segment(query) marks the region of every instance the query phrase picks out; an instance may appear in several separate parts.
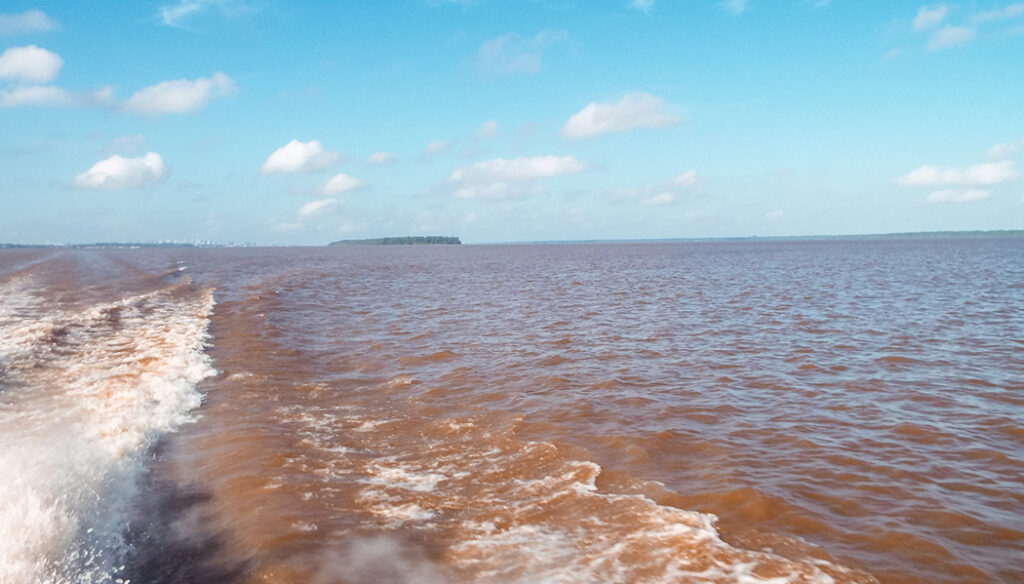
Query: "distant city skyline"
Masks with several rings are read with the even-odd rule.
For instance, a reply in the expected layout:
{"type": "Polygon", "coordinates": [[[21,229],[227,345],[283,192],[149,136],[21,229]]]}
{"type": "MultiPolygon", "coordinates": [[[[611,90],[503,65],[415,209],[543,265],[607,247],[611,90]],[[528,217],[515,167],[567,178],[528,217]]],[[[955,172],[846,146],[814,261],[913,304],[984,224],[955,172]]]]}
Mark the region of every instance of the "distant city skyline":
{"type": "Polygon", "coordinates": [[[1024,228],[1024,74],[1024,2],[931,3],[834,0],[732,0],[695,3],[641,0],[587,3],[558,0],[412,0],[390,3],[320,3],[265,0],[161,0],[153,2],[7,2],[0,18],[0,241],[30,243],[201,241],[288,245],[407,235],[454,235],[469,243],[525,241],[789,236],[1024,228]]]}

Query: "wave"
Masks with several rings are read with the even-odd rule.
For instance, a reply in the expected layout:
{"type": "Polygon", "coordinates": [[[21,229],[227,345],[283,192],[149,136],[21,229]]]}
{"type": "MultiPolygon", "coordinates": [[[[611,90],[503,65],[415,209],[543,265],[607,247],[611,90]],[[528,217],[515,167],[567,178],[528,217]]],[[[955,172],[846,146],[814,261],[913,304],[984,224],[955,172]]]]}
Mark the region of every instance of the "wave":
{"type": "Polygon", "coordinates": [[[61,303],[49,297],[48,283],[27,272],[0,281],[0,443],[0,468],[5,469],[0,492],[0,582],[12,584],[119,583],[128,546],[125,539],[131,508],[149,451],[159,437],[190,420],[190,412],[202,403],[196,383],[215,372],[204,352],[209,317],[214,304],[212,290],[195,288],[188,279],[143,294],[91,302],[61,303]]]}

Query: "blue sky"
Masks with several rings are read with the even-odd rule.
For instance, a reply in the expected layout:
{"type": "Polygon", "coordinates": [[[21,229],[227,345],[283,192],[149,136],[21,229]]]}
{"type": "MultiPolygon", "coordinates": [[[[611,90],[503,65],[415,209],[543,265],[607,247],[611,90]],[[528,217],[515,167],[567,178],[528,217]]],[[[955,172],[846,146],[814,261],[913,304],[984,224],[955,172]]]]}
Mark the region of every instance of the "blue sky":
{"type": "Polygon", "coordinates": [[[267,244],[320,244],[339,239],[414,234],[460,235],[465,242],[825,234],[1024,228],[1024,2],[933,3],[838,0],[614,1],[411,0],[390,2],[285,2],[281,0],[170,0],[127,2],[14,2],[0,8],[0,241],[43,242],[205,240],[267,244]]]}

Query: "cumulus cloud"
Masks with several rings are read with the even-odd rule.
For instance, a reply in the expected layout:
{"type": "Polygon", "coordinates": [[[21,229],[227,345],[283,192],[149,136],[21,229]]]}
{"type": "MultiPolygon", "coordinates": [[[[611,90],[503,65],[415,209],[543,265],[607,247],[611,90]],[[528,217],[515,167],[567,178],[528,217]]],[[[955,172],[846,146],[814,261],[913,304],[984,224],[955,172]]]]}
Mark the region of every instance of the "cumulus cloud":
{"type": "Polygon", "coordinates": [[[566,31],[556,30],[545,30],[532,37],[525,38],[515,33],[506,34],[487,41],[479,49],[477,59],[478,68],[489,74],[506,75],[520,73],[535,73],[540,69],[544,51],[553,45],[568,41],[570,37],[566,31]]]}
{"type": "Polygon", "coordinates": [[[951,168],[944,168],[928,165],[920,166],[897,180],[902,186],[946,186],[950,185],[969,186],[988,186],[1008,182],[1018,177],[1012,161],[1005,160],[1001,161],[976,164],[963,169],[951,168]]]}
{"type": "Polygon", "coordinates": [[[7,108],[32,106],[37,107],[89,107],[102,108],[115,107],[116,103],[112,87],[103,87],[90,92],[71,92],[55,86],[23,86],[5,90],[0,90],[0,107],[7,108]]]}
{"type": "Polygon", "coordinates": [[[980,189],[948,189],[934,192],[928,195],[925,199],[927,203],[935,203],[952,202],[957,203],[981,200],[989,197],[989,191],[980,189]]]}
{"type": "Polygon", "coordinates": [[[205,106],[213,97],[227,95],[233,92],[235,85],[231,78],[220,72],[216,72],[211,77],[192,80],[185,79],[166,81],[141,89],[124,102],[123,107],[128,111],[150,115],[193,112],[205,106]]]}
{"type": "Polygon", "coordinates": [[[731,13],[737,15],[745,12],[748,6],[749,0],[724,0],[720,5],[722,8],[731,13]]]}
{"type": "Polygon", "coordinates": [[[333,210],[337,205],[337,200],[333,198],[328,198],[326,199],[316,200],[305,204],[299,209],[298,214],[300,218],[306,218],[325,214],[333,210]]]}
{"type": "Polygon", "coordinates": [[[934,4],[936,5],[920,6],[912,24],[914,30],[924,30],[936,26],[948,16],[949,12],[949,7],[943,4],[934,4]]]}
{"type": "Polygon", "coordinates": [[[947,25],[933,34],[926,45],[928,49],[933,51],[960,46],[969,42],[975,38],[976,32],[973,27],[947,25]]]}
{"type": "Polygon", "coordinates": [[[0,55],[0,78],[41,83],[48,82],[56,78],[63,65],[63,60],[57,54],[34,45],[19,47],[10,47],[0,55]]]}
{"type": "Polygon", "coordinates": [[[167,168],[159,154],[150,152],[141,157],[135,158],[126,158],[116,155],[98,162],[85,172],[76,176],[73,183],[80,188],[114,190],[136,188],[157,183],[167,175],[167,168]]]}
{"type": "Polygon", "coordinates": [[[499,126],[496,121],[487,121],[482,124],[477,133],[476,137],[481,140],[490,138],[496,135],[499,126]]]}
{"type": "Polygon", "coordinates": [[[476,198],[493,199],[501,199],[543,193],[543,187],[535,182],[539,179],[582,172],[586,169],[586,164],[572,156],[550,156],[522,157],[511,159],[497,158],[454,169],[445,182],[454,187],[453,196],[457,198],[472,199],[476,198]]]}
{"type": "Polygon", "coordinates": [[[619,103],[607,103],[601,104],[592,102],[570,118],[561,129],[561,134],[568,138],[582,138],[595,136],[607,133],[621,132],[642,128],[659,128],[678,124],[681,120],[680,116],[667,112],[662,99],[646,93],[635,92],[627,94],[619,103]]]}
{"type": "Polygon", "coordinates": [[[326,182],[320,190],[323,195],[336,195],[341,193],[358,189],[366,186],[366,182],[343,173],[338,173],[326,182]]]}
{"type": "Polygon", "coordinates": [[[374,165],[382,165],[389,164],[397,160],[398,157],[396,153],[390,152],[382,152],[384,151],[374,153],[368,156],[366,160],[367,164],[374,165]]]}
{"type": "Polygon", "coordinates": [[[301,142],[294,139],[285,145],[275,150],[266,160],[260,168],[260,174],[283,173],[308,173],[322,171],[327,169],[341,161],[342,155],[336,152],[325,151],[319,139],[308,142],[301,142]]]}
{"type": "Polygon", "coordinates": [[[257,9],[244,0],[180,0],[178,3],[161,6],[158,10],[158,16],[162,23],[168,26],[183,28],[185,20],[211,10],[215,10],[225,17],[234,18],[253,12],[257,9]]]}
{"type": "Polygon", "coordinates": [[[25,12],[16,14],[0,13],[0,35],[6,35],[21,34],[50,31],[59,28],[57,23],[51,19],[43,12],[36,9],[32,9],[25,12]]]}
{"type": "Polygon", "coordinates": [[[444,152],[450,149],[451,145],[450,142],[442,140],[434,140],[427,144],[422,153],[427,156],[433,156],[444,152]]]}

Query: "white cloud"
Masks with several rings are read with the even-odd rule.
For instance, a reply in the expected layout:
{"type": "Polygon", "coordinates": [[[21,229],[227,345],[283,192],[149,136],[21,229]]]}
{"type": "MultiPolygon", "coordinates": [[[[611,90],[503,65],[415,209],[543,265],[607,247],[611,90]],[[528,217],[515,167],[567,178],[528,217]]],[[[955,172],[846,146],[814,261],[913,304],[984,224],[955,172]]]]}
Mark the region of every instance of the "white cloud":
{"type": "Polygon", "coordinates": [[[63,65],[63,60],[57,54],[34,45],[19,47],[10,47],[0,55],[0,78],[43,83],[50,81],[57,77],[63,65]]]}
{"type": "Polygon", "coordinates": [[[747,8],[749,0],[725,0],[719,5],[729,12],[737,15],[743,13],[747,8]]]}
{"type": "Polygon", "coordinates": [[[626,131],[641,128],[659,128],[678,124],[681,120],[680,116],[665,111],[665,104],[662,99],[646,93],[635,92],[627,94],[619,103],[601,104],[592,102],[570,118],[561,129],[561,134],[568,138],[580,138],[596,136],[601,134],[626,131]]]}
{"type": "Polygon", "coordinates": [[[450,142],[442,140],[434,140],[427,144],[423,152],[424,155],[431,156],[444,152],[450,149],[450,142]]]}
{"type": "Polygon", "coordinates": [[[128,111],[152,115],[193,112],[203,107],[212,97],[227,95],[233,92],[235,85],[231,78],[220,72],[216,72],[211,77],[192,80],[185,79],[166,81],[141,89],[124,102],[123,107],[128,111]]]}
{"type": "Polygon", "coordinates": [[[962,26],[957,26],[947,25],[933,34],[926,45],[928,49],[934,51],[959,46],[967,43],[975,38],[976,32],[974,28],[962,26]]]}
{"type": "Polygon", "coordinates": [[[1004,159],[1013,157],[1024,148],[1024,137],[1023,137],[1017,141],[997,144],[991,147],[988,152],[989,157],[995,159],[1004,159]]]}
{"type": "Polygon", "coordinates": [[[676,176],[671,180],[671,184],[680,187],[686,188],[698,185],[700,182],[700,177],[695,169],[690,169],[676,176]]]}
{"type": "Polygon", "coordinates": [[[641,204],[645,206],[655,206],[673,203],[676,199],[676,193],[669,191],[665,191],[646,198],[641,201],[641,204]]]}
{"type": "Polygon", "coordinates": [[[973,186],[995,185],[1013,180],[1018,176],[1012,161],[1002,161],[976,164],[964,169],[950,168],[940,168],[935,166],[925,165],[917,168],[897,180],[902,186],[939,186],[950,185],[973,186]]]}
{"type": "Polygon", "coordinates": [[[476,163],[471,166],[455,168],[445,182],[454,186],[453,196],[457,198],[470,199],[503,199],[544,193],[543,187],[535,182],[539,179],[581,172],[586,169],[586,164],[572,156],[550,156],[523,157],[508,159],[499,158],[476,163]]]}
{"type": "Polygon", "coordinates": [[[998,8],[980,12],[974,15],[971,20],[976,23],[1004,20],[1015,18],[1024,15],[1024,3],[1018,2],[1007,6],[1003,8],[998,8]]]}
{"type": "Polygon", "coordinates": [[[520,157],[511,160],[500,158],[480,162],[468,167],[459,167],[452,171],[448,178],[448,182],[474,183],[531,181],[535,179],[582,172],[587,166],[573,156],[550,156],[520,157]]]}
{"type": "Polygon", "coordinates": [[[125,158],[118,155],[114,155],[93,165],[89,170],[76,176],[73,183],[81,188],[114,190],[136,188],[153,184],[160,181],[167,174],[167,169],[160,155],[154,152],[150,152],[141,157],[135,158],[125,158]]]}
{"type": "Polygon", "coordinates": [[[320,190],[322,194],[330,196],[361,188],[366,185],[365,181],[353,177],[343,173],[338,173],[326,182],[320,190]]]}
{"type": "Polygon", "coordinates": [[[368,156],[366,160],[367,164],[374,165],[382,165],[389,164],[397,160],[398,157],[396,153],[388,152],[377,152],[368,156]]]}
{"type": "Polygon", "coordinates": [[[550,46],[567,41],[571,38],[567,32],[558,30],[543,30],[533,37],[524,38],[515,33],[506,34],[487,41],[479,49],[477,59],[478,67],[483,71],[490,74],[505,75],[517,73],[534,73],[540,69],[544,51],[550,46]]]}
{"type": "Polygon", "coordinates": [[[283,173],[307,173],[323,171],[340,162],[342,157],[340,153],[325,151],[319,139],[308,142],[301,142],[294,139],[285,145],[275,150],[266,160],[260,168],[260,174],[283,173]]]}
{"type": "Polygon", "coordinates": [[[647,185],[639,187],[618,188],[610,189],[605,191],[606,196],[613,201],[631,201],[646,206],[670,204],[678,200],[684,193],[701,184],[701,179],[696,169],[690,169],[673,177],[661,185],[647,185]]]}
{"type": "Polygon", "coordinates": [[[326,199],[316,200],[305,204],[298,210],[298,215],[303,218],[326,214],[334,209],[337,205],[336,199],[332,198],[328,198],[326,199]]]}
{"type": "Polygon", "coordinates": [[[482,124],[477,133],[477,139],[486,139],[494,136],[497,132],[499,126],[496,121],[487,121],[482,124]]]}
{"type": "Polygon", "coordinates": [[[254,12],[256,9],[244,0],[181,0],[175,4],[161,6],[158,10],[160,20],[166,25],[181,28],[184,20],[204,12],[210,9],[217,9],[224,17],[235,18],[248,13],[254,12]]]}
{"type": "Polygon", "coordinates": [[[303,226],[301,222],[293,221],[295,222],[279,222],[271,226],[271,230],[281,232],[294,231],[302,228],[303,226]]]}
{"type": "Polygon", "coordinates": [[[976,189],[948,189],[934,192],[928,195],[925,199],[927,203],[935,203],[952,202],[959,203],[980,200],[988,198],[990,194],[988,190],[976,189]]]}
{"type": "Polygon", "coordinates": [[[936,26],[948,16],[949,12],[949,7],[944,4],[934,4],[936,5],[922,6],[918,9],[917,14],[913,20],[913,30],[922,30],[936,26]]]}
{"type": "Polygon", "coordinates": [[[113,96],[113,88],[108,86],[100,88],[91,92],[71,92],[55,86],[24,86],[6,90],[0,90],[0,107],[7,108],[31,106],[38,107],[94,107],[98,108],[113,107],[116,103],[113,96]]]}
{"type": "Polygon", "coordinates": [[[543,194],[547,191],[542,185],[534,183],[499,183],[485,184],[463,184],[454,189],[452,196],[457,199],[489,199],[494,200],[518,198],[543,194]]]}
{"type": "Polygon", "coordinates": [[[784,211],[779,209],[768,212],[765,217],[771,220],[776,220],[781,219],[784,215],[784,211]]]}
{"type": "MultiPolygon", "coordinates": [[[[51,85],[19,85],[9,89],[0,90],[0,108],[33,106],[38,107],[73,107],[100,108],[155,115],[193,112],[203,107],[212,97],[232,93],[235,84],[227,75],[218,72],[207,78],[200,78],[193,81],[183,79],[163,82],[140,90],[124,101],[115,99],[113,86],[103,86],[93,91],[75,92],[51,85]]],[[[34,46],[10,48],[0,56],[0,78],[11,78],[24,81],[43,82],[51,80],[58,74],[63,62],[58,55],[34,46]]]]}
{"type": "Polygon", "coordinates": [[[37,9],[33,9],[19,14],[14,14],[0,13],[0,35],[8,35],[50,31],[58,28],[57,23],[51,19],[43,12],[37,9]]]}
{"type": "Polygon", "coordinates": [[[628,7],[648,13],[653,8],[655,4],[655,0],[631,0],[628,7]]]}

